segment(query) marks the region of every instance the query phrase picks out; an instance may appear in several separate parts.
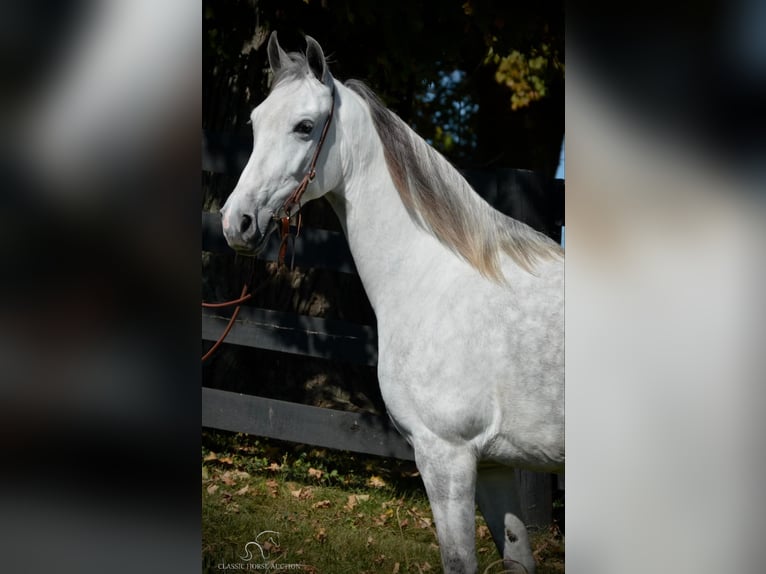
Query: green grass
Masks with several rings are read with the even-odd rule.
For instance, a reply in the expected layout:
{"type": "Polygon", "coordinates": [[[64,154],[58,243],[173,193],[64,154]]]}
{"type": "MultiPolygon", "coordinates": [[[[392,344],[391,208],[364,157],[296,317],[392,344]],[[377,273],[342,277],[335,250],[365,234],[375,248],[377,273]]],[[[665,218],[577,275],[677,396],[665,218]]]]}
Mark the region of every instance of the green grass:
{"type": "MultiPolygon", "coordinates": [[[[275,570],[336,574],[441,572],[438,544],[428,501],[413,463],[296,446],[227,433],[207,432],[203,435],[202,494],[202,551],[203,573],[262,571],[269,565],[275,570]],[[251,561],[244,561],[245,545],[266,530],[278,532],[257,537],[268,557],[264,560],[255,545],[248,546],[255,556],[251,561]]],[[[556,532],[536,533],[533,540],[540,574],[563,573],[563,540],[556,532]]],[[[495,573],[502,572],[495,549],[481,516],[477,520],[477,551],[480,563],[479,572],[495,573]]]]}

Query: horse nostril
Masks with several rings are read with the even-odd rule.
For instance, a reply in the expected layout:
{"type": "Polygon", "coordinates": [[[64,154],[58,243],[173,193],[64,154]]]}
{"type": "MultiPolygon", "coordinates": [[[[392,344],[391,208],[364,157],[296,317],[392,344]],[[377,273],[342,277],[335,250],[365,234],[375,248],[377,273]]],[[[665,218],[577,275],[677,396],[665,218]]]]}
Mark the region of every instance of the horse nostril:
{"type": "Polygon", "coordinates": [[[240,229],[240,233],[243,234],[249,229],[252,223],[253,218],[250,215],[244,214],[241,216],[240,229]]]}

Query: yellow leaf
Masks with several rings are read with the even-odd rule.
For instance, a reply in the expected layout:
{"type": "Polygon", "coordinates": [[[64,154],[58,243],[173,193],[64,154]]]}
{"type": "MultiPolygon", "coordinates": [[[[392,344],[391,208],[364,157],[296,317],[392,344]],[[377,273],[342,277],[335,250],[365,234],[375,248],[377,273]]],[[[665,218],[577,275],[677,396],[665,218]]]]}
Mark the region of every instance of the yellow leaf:
{"type": "Polygon", "coordinates": [[[374,475],[367,480],[367,485],[374,488],[382,488],[386,486],[386,482],[379,476],[374,475]]]}
{"type": "Polygon", "coordinates": [[[204,457],[203,461],[208,461],[217,460],[217,458],[218,458],[216,453],[211,451],[204,457]]]}

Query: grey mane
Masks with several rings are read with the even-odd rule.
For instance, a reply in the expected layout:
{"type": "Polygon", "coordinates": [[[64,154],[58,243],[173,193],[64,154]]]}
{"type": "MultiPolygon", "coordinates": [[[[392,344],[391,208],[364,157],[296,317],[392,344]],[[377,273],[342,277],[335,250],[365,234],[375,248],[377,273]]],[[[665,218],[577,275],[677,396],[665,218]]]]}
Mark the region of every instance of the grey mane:
{"type": "Polygon", "coordinates": [[[504,252],[525,270],[533,272],[536,263],[543,259],[559,258],[563,256],[563,249],[551,239],[521,222],[506,216],[493,208],[481,198],[451,164],[404,123],[401,119],[388,109],[366,85],[356,80],[350,80],[344,84],[357,94],[368,104],[374,125],[383,145],[386,162],[397,190],[409,214],[420,226],[429,231],[441,242],[472,265],[486,277],[499,281],[503,280],[499,257],[500,252],[504,252]]]}

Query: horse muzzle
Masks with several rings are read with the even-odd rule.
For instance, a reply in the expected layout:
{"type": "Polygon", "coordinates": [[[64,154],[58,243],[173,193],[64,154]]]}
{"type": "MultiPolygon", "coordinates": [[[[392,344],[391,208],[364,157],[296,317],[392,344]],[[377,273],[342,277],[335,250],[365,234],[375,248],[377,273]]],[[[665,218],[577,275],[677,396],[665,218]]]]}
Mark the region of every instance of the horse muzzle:
{"type": "Polygon", "coordinates": [[[229,246],[238,252],[249,255],[256,255],[263,251],[269,236],[275,227],[270,217],[264,226],[259,225],[257,214],[225,206],[221,209],[223,234],[229,246]]]}

